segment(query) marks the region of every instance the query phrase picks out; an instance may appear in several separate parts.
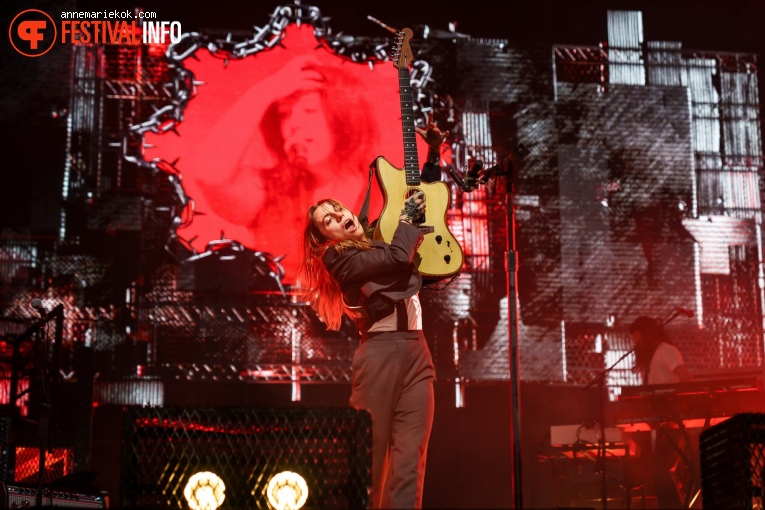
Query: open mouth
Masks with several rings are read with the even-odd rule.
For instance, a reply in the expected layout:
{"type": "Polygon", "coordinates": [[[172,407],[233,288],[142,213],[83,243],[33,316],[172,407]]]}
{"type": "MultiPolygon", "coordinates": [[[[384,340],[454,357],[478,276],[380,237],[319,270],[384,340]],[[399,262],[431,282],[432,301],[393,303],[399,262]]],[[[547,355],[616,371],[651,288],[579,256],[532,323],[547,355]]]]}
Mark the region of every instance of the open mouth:
{"type": "Polygon", "coordinates": [[[346,220],[344,227],[346,231],[347,231],[351,230],[354,226],[354,223],[352,219],[347,219],[349,220],[346,220]]]}

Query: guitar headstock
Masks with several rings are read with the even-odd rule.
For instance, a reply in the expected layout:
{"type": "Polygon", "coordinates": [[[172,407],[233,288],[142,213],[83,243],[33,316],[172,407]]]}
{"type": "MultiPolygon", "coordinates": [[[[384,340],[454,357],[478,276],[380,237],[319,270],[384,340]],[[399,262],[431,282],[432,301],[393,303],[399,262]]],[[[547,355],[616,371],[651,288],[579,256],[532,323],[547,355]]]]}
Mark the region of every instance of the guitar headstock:
{"type": "Polygon", "coordinates": [[[409,28],[404,28],[404,29],[396,31],[395,39],[396,43],[392,54],[394,66],[398,69],[408,69],[414,58],[409,42],[413,35],[413,31],[409,28]]]}

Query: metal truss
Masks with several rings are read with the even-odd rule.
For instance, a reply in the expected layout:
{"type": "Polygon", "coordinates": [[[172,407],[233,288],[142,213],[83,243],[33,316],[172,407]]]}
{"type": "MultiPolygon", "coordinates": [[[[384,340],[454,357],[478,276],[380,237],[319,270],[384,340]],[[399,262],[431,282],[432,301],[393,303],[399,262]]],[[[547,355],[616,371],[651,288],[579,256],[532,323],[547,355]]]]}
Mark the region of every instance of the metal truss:
{"type": "Polygon", "coordinates": [[[339,361],[316,364],[256,364],[244,366],[231,365],[185,364],[163,364],[158,367],[160,373],[171,378],[200,381],[244,381],[255,382],[288,383],[300,382],[305,383],[346,383],[351,381],[351,361],[339,361]]]}

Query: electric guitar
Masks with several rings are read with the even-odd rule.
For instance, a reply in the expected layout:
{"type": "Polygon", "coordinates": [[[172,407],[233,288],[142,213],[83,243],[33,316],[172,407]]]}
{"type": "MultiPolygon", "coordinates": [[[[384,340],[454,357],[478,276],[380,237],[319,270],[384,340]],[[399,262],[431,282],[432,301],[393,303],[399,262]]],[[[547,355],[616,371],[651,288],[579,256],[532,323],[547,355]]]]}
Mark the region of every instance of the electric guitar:
{"type": "Polygon", "coordinates": [[[374,239],[390,242],[399,222],[399,217],[405,201],[411,196],[421,191],[425,194],[426,213],[424,222],[418,226],[425,234],[415,259],[419,272],[425,277],[431,279],[440,279],[453,276],[461,270],[463,263],[463,255],[461,247],[449,230],[446,221],[446,213],[450,204],[450,191],[444,182],[421,183],[416,141],[412,93],[408,66],[414,58],[409,42],[413,34],[411,29],[407,28],[396,32],[396,46],[393,53],[394,66],[398,69],[405,161],[405,168],[402,170],[395,167],[382,156],[377,158],[375,162],[376,176],[384,198],[384,207],[373,234],[374,239]]]}

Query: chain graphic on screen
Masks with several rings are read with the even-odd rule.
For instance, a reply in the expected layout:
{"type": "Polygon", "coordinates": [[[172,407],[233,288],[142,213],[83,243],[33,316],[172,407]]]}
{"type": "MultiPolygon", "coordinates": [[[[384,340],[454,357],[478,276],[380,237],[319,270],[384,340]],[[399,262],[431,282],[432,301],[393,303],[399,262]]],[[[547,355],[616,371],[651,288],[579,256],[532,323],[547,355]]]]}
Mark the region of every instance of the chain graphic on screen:
{"type": "MultiPolygon", "coordinates": [[[[189,101],[197,95],[198,87],[203,85],[184,64],[186,59],[195,57],[196,52],[205,50],[212,56],[223,60],[226,66],[230,60],[239,60],[280,45],[288,25],[294,23],[299,27],[305,24],[312,26],[318,42],[327,46],[337,56],[359,63],[367,63],[372,67],[377,62],[388,61],[391,41],[387,40],[379,44],[362,43],[352,38],[333,33],[318,7],[294,4],[277,7],[271,14],[269,23],[261,27],[255,26],[252,37],[238,41],[229,34],[225,39],[213,38],[199,32],[183,33],[179,41],[170,45],[165,53],[172,82],[168,88],[171,95],[170,103],[158,109],[144,121],[131,126],[122,140],[122,154],[125,159],[156,174],[160,173],[165,176],[172,188],[176,198],[171,230],[166,246],[168,252],[174,253],[168,248],[173,241],[178,241],[193,253],[197,252],[191,245],[192,241],[176,234],[178,230],[191,224],[195,214],[195,200],[185,192],[182,182],[182,170],[176,166],[178,160],[170,162],[161,158],[145,159],[145,151],[148,147],[144,137],[145,133],[163,134],[177,131],[189,101]]],[[[433,96],[427,89],[433,82],[431,65],[422,59],[413,63],[411,74],[415,116],[425,124],[429,112],[433,110],[433,96]]]]}

